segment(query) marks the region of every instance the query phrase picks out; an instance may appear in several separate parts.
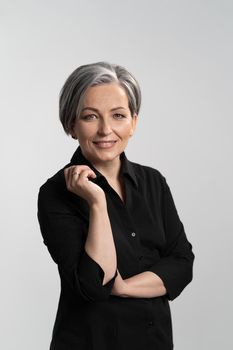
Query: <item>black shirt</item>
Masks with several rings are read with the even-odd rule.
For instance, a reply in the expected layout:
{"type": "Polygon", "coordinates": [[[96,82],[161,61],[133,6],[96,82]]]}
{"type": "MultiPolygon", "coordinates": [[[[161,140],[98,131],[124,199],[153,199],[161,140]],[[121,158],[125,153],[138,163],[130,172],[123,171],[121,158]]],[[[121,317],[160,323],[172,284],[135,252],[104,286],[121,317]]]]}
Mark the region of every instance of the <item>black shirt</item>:
{"type": "Polygon", "coordinates": [[[120,170],[124,180],[126,198],[124,203],[116,192],[110,185],[107,180],[83,155],[79,145],[69,164],[66,165],[40,187],[38,198],[38,218],[43,239],[53,259],[57,265],[61,281],[61,290],[57,313],[50,346],[50,350],[169,350],[173,349],[172,327],[170,309],[168,300],[172,300],[177,297],[192,279],[192,269],[194,257],[192,250],[192,246],[187,239],[183,225],[179,218],[170,190],[165,178],[157,169],[129,161],[123,151],[120,155],[121,165],[120,170]],[[84,247],[88,231],[89,217],[89,205],[84,199],[67,190],[64,175],[64,167],[86,163],[98,176],[92,180],[105,191],[108,212],[117,254],[117,267],[123,279],[139,274],[145,271],[152,271],[162,279],[167,291],[165,296],[149,298],[118,297],[110,294],[117,274],[103,286],[104,272],[100,265],[87,254],[84,247]]]}

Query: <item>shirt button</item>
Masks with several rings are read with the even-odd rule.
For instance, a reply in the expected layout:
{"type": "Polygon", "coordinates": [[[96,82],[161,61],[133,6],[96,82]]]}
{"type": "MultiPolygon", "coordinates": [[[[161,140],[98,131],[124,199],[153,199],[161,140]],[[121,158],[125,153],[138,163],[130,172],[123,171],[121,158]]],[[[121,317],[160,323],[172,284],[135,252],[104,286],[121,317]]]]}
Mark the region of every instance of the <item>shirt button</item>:
{"type": "Polygon", "coordinates": [[[142,260],[143,256],[141,256],[143,255],[139,256],[139,260],[142,260]]]}
{"type": "Polygon", "coordinates": [[[132,237],[135,237],[136,235],[135,231],[134,233],[133,231],[131,234],[132,237]]]}
{"type": "Polygon", "coordinates": [[[154,322],[153,321],[149,321],[148,324],[149,326],[153,326],[154,324],[154,322]]]}

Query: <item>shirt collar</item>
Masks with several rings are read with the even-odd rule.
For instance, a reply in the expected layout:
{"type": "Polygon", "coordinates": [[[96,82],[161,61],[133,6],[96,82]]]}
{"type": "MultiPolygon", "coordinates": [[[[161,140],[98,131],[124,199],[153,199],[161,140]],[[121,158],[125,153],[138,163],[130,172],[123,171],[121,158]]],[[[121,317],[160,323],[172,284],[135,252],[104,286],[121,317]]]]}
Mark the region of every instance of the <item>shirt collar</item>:
{"type": "MultiPolygon", "coordinates": [[[[138,183],[132,163],[128,160],[124,151],[120,154],[121,166],[120,172],[124,175],[128,176],[134,184],[136,188],[137,186],[138,188],[138,183]]],[[[87,160],[83,154],[80,146],[78,146],[72,157],[70,162],[73,164],[82,164],[87,165],[95,172],[96,176],[100,178],[100,177],[105,176],[100,172],[87,160]]]]}

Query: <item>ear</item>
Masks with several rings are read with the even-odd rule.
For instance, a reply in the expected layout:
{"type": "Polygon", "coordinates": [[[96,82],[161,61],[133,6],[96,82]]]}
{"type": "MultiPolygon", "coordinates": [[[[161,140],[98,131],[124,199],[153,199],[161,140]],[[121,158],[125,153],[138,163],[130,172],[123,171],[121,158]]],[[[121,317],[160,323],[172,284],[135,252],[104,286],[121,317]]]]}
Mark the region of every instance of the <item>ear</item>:
{"type": "Polygon", "coordinates": [[[70,130],[70,134],[73,139],[77,139],[77,137],[74,130],[74,123],[73,123],[70,130]]]}
{"type": "Polygon", "coordinates": [[[77,139],[77,137],[74,131],[72,130],[74,129],[71,129],[70,134],[73,139],[77,139]]]}
{"type": "Polygon", "coordinates": [[[136,128],[136,127],[138,120],[138,115],[136,114],[134,114],[132,118],[132,126],[130,134],[131,137],[133,135],[136,128]]]}

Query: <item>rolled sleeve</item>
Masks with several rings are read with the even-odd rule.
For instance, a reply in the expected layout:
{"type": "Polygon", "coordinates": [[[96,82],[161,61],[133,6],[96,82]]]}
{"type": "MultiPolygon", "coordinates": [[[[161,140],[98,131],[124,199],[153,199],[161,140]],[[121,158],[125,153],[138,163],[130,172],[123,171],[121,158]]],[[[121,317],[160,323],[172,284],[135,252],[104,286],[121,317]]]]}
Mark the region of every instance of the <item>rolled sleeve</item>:
{"type": "Polygon", "coordinates": [[[100,265],[88,255],[86,251],[84,250],[82,257],[80,260],[79,265],[78,272],[80,284],[82,287],[84,293],[89,296],[90,300],[104,300],[108,298],[111,292],[115,279],[118,274],[116,269],[115,275],[104,285],[103,284],[104,272],[100,265]]]}
{"type": "Polygon", "coordinates": [[[193,266],[194,256],[191,243],[187,239],[183,224],[180,219],[176,209],[174,201],[169,187],[164,176],[163,178],[162,212],[162,213],[166,239],[166,246],[162,253],[160,260],[149,268],[149,271],[151,271],[158,275],[162,280],[167,291],[167,296],[169,300],[175,299],[192,280],[193,276],[193,266]]]}

